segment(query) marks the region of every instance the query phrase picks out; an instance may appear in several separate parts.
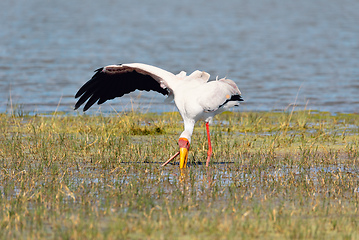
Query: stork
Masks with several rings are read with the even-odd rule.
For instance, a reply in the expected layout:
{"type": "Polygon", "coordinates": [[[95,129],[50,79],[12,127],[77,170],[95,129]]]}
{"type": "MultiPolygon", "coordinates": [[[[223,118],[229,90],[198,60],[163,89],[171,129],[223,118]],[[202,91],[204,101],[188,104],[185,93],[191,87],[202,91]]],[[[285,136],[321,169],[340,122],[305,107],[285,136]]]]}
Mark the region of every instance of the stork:
{"type": "Polygon", "coordinates": [[[197,70],[187,76],[186,72],[182,71],[177,75],[157,67],[140,63],[129,63],[131,64],[110,65],[97,69],[93,77],[80,88],[74,97],[79,99],[75,105],[75,110],[79,108],[82,104],[86,102],[83,111],[88,110],[94,103],[101,104],[109,100],[137,90],[155,91],[168,96],[168,100],[174,100],[176,106],[183,119],[184,125],[184,130],[181,134],[178,142],[180,150],[166,162],[163,166],[180,154],[180,168],[186,168],[191,139],[195,124],[199,120],[204,120],[205,122],[208,141],[208,148],[206,166],[208,167],[211,159],[212,151],[209,128],[209,124],[215,115],[220,113],[227,109],[238,105],[243,99],[240,91],[237,86],[232,80],[224,78],[217,80],[209,81],[210,75],[206,72],[197,70]]]}

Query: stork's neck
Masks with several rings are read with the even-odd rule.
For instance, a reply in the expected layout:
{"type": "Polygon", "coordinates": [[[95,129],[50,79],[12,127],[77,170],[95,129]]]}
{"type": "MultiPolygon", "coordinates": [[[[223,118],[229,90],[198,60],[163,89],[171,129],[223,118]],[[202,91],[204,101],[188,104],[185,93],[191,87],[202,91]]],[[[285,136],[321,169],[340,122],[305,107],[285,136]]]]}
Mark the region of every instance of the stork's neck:
{"type": "Polygon", "coordinates": [[[180,134],[180,138],[184,138],[188,139],[189,142],[191,142],[191,138],[193,131],[195,123],[195,121],[191,120],[184,120],[184,128],[185,128],[181,135],[180,134]]]}

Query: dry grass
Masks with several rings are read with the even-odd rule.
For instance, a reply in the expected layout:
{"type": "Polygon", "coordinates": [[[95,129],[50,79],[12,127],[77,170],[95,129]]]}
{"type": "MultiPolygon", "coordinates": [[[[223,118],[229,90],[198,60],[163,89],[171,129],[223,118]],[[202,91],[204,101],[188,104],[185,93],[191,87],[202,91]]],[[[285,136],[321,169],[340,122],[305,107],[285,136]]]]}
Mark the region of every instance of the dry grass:
{"type": "Polygon", "coordinates": [[[214,150],[213,161],[209,169],[202,165],[206,158],[207,147],[204,127],[200,123],[195,130],[189,158],[191,165],[182,175],[177,165],[169,165],[163,168],[159,165],[177,150],[177,140],[182,128],[180,116],[176,113],[154,114],[125,113],[118,116],[98,116],[54,114],[50,116],[20,116],[0,114],[0,238],[55,239],[212,239],[284,238],[359,239],[358,205],[359,191],[358,148],[359,116],[355,114],[331,114],[300,111],[291,113],[225,113],[219,116],[211,129],[214,150]]]}

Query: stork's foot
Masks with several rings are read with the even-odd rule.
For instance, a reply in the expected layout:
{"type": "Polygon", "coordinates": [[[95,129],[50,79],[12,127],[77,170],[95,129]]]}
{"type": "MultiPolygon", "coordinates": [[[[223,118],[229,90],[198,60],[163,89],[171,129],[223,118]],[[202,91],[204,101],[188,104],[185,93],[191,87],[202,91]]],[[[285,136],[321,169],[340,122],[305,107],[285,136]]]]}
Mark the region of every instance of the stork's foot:
{"type": "Polygon", "coordinates": [[[208,155],[206,163],[206,167],[210,166],[209,165],[210,159],[212,154],[210,155],[208,155]]]}
{"type": "Polygon", "coordinates": [[[162,167],[165,166],[177,156],[181,153],[179,151],[176,153],[169,159],[164,163],[161,165],[162,167]]]}

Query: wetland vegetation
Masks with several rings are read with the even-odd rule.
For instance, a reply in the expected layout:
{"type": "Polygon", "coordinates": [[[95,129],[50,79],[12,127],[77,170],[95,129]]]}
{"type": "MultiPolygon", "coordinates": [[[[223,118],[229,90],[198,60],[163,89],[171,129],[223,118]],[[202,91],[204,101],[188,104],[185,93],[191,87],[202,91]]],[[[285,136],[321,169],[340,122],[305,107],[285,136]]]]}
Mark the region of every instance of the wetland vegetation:
{"type": "Polygon", "coordinates": [[[178,165],[170,164],[165,167],[159,166],[178,150],[177,141],[183,126],[178,113],[167,113],[159,114],[123,113],[111,115],[70,115],[55,113],[48,115],[0,114],[0,239],[22,238],[27,239],[170,239],[249,239],[253,238],[304,239],[359,239],[358,205],[359,201],[359,171],[358,167],[359,147],[359,114],[334,114],[311,111],[295,111],[291,112],[260,112],[224,113],[216,117],[211,129],[214,152],[209,169],[204,166],[207,154],[207,144],[204,124],[200,123],[196,125],[191,145],[188,169],[181,174],[178,165]]]}

